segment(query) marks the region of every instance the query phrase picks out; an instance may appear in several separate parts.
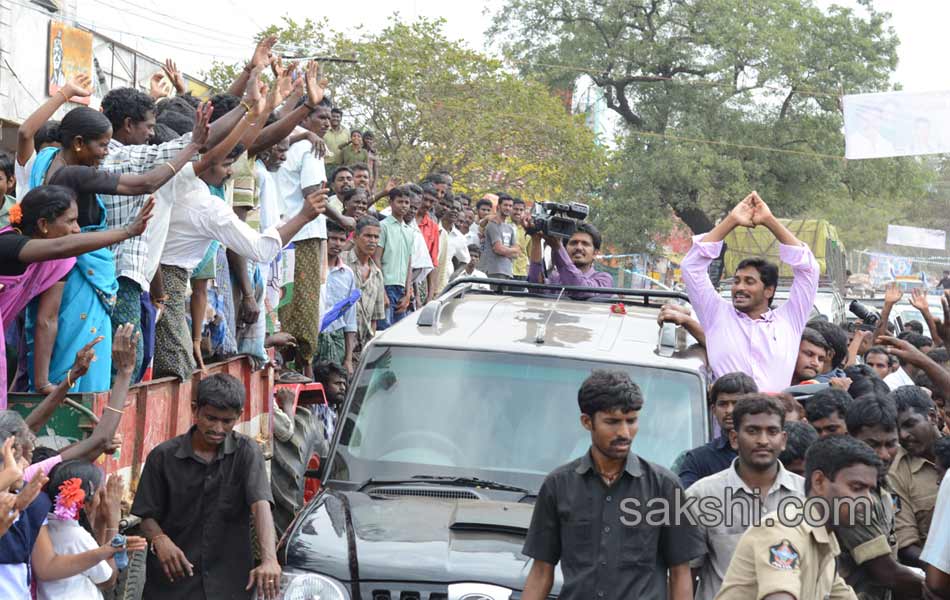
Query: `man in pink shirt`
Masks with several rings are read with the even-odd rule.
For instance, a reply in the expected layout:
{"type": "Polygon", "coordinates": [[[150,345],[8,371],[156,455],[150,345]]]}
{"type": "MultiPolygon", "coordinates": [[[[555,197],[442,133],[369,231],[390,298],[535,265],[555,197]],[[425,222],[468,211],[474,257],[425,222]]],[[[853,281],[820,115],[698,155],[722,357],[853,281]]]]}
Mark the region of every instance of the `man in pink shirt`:
{"type": "Polygon", "coordinates": [[[732,372],[741,371],[751,376],[762,392],[779,392],[790,385],[797,360],[801,335],[815,301],[819,276],[819,267],[810,249],[774,217],[768,207],[755,191],[744,199],[710,233],[694,236],[692,246],[682,263],[682,275],[692,305],[706,335],[708,360],[715,377],[732,372]],[[754,227],[763,225],[774,234],[779,243],[781,261],[791,266],[795,276],[787,302],[773,311],[771,306],[778,281],[778,267],[762,259],[746,259],[740,263],[734,275],[731,290],[731,302],[718,294],[708,277],[707,267],[721,252],[723,239],[737,226],[754,227]]]}

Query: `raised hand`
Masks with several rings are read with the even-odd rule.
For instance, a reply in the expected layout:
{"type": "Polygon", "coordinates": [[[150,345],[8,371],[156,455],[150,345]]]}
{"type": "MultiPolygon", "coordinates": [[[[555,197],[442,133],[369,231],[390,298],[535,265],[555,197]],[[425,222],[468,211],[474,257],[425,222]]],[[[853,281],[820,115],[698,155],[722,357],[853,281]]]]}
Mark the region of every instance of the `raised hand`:
{"type": "Polygon", "coordinates": [[[911,295],[910,304],[924,315],[928,315],[930,311],[926,290],[919,288],[912,289],[911,295]]]}
{"type": "Polygon", "coordinates": [[[252,107],[256,106],[261,97],[260,77],[264,67],[254,67],[250,73],[248,81],[245,87],[245,91],[242,100],[252,107]]]}
{"type": "Polygon", "coordinates": [[[170,59],[167,59],[162,67],[165,75],[174,87],[178,94],[183,94],[186,90],[185,81],[182,75],[174,61],[170,59]]]}
{"type": "Polygon", "coordinates": [[[98,336],[77,352],[76,357],[70,371],[70,377],[74,381],[87,373],[92,361],[96,360],[95,346],[105,338],[102,336],[98,336]]]}
{"type": "Polygon", "coordinates": [[[206,150],[208,139],[210,132],[210,120],[213,113],[213,105],[209,102],[202,102],[196,109],[196,115],[195,124],[192,133],[192,143],[196,144],[202,151],[206,150]]]}
{"type": "Polygon", "coordinates": [[[128,225],[126,229],[131,238],[141,235],[145,231],[148,221],[152,218],[156,200],[154,196],[150,196],[140,210],[134,221],[128,225]]]}
{"type": "Polygon", "coordinates": [[[884,299],[886,304],[894,305],[900,301],[903,296],[903,292],[896,282],[891,282],[886,285],[884,299]]]}
{"type": "Polygon", "coordinates": [[[126,323],[117,328],[114,335],[112,353],[113,365],[116,371],[128,374],[131,374],[135,366],[137,341],[140,334],[134,331],[132,324],[126,323]]]}
{"type": "Polygon", "coordinates": [[[4,442],[2,448],[3,464],[3,468],[0,472],[0,492],[5,492],[12,486],[17,484],[23,477],[23,471],[15,457],[13,449],[16,437],[10,436],[4,442]]]}
{"type": "Polygon", "coordinates": [[[149,96],[156,100],[170,96],[172,84],[166,81],[164,71],[157,71],[150,77],[149,84],[150,89],[149,96]]]}
{"type": "Polygon", "coordinates": [[[0,491],[0,538],[8,531],[10,527],[17,519],[19,515],[19,511],[15,509],[17,496],[6,491],[0,491]]]}
{"type": "Polygon", "coordinates": [[[315,61],[311,61],[307,66],[305,82],[308,97],[307,104],[312,109],[319,105],[325,96],[325,92],[328,85],[328,79],[320,77],[320,68],[319,63],[315,61]]]}
{"type": "Polygon", "coordinates": [[[93,83],[91,78],[87,75],[83,73],[78,73],[71,78],[62,89],[65,96],[69,98],[78,97],[89,97],[93,92],[93,83]]]}
{"type": "Polygon", "coordinates": [[[49,479],[47,475],[40,470],[34,475],[33,479],[24,486],[17,495],[15,506],[15,510],[20,511],[25,510],[34,501],[45,486],[49,479]]]}
{"type": "Polygon", "coordinates": [[[745,227],[754,227],[755,205],[753,201],[753,194],[749,194],[731,210],[730,215],[738,225],[745,227]]]}
{"type": "Polygon", "coordinates": [[[113,474],[108,477],[105,483],[100,489],[104,490],[98,506],[99,518],[106,519],[106,522],[114,522],[118,520],[121,515],[121,505],[123,489],[123,481],[120,475],[113,474]]]}
{"type": "Polygon", "coordinates": [[[754,225],[763,225],[774,219],[774,217],[769,207],[754,190],[751,195],[752,204],[754,208],[753,221],[754,225]]]}
{"type": "Polygon", "coordinates": [[[264,68],[271,64],[272,58],[271,50],[277,41],[277,36],[271,35],[261,40],[257,45],[251,60],[249,64],[252,69],[257,67],[264,68]]]}

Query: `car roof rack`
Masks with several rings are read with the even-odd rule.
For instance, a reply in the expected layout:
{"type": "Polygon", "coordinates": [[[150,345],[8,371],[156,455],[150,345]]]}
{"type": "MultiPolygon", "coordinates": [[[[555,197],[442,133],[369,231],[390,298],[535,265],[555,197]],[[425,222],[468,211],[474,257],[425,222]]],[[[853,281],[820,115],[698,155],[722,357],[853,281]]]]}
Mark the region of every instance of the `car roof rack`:
{"type": "Polygon", "coordinates": [[[582,300],[586,302],[650,306],[650,299],[661,299],[678,300],[688,303],[690,299],[685,292],[668,290],[609,288],[578,286],[530,282],[519,280],[499,279],[476,277],[461,277],[450,282],[439,297],[427,303],[420,312],[417,322],[418,326],[431,326],[437,321],[442,308],[446,302],[468,293],[492,294],[519,297],[546,297],[557,296],[563,292],[563,300],[572,300],[570,293],[575,292],[595,295],[582,300]],[[484,286],[491,286],[495,289],[485,289],[484,286]]]}

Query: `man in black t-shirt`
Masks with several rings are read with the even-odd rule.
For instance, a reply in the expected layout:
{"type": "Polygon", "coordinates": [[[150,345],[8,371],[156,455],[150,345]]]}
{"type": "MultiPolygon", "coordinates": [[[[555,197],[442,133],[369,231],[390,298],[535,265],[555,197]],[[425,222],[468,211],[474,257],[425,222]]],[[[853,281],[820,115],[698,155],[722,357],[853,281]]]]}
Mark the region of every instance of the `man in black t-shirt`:
{"type": "Polygon", "coordinates": [[[942,279],[938,282],[938,286],[946,290],[950,289],[950,271],[947,270],[943,271],[943,275],[942,279]]]}

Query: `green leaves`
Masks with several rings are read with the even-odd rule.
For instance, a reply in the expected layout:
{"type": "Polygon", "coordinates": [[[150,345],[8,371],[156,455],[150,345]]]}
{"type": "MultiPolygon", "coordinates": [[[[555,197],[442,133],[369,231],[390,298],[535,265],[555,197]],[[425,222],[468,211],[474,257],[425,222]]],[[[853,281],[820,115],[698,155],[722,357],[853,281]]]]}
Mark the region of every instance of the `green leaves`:
{"type": "Polygon", "coordinates": [[[890,90],[889,78],[896,65],[897,37],[887,24],[888,14],[875,12],[869,0],[856,10],[834,6],[823,12],[808,0],[509,0],[495,19],[490,34],[524,75],[537,77],[555,86],[587,73],[605,92],[609,107],[622,117],[621,147],[602,195],[603,210],[595,214],[611,243],[621,239],[625,249],[636,250],[649,246],[649,231],[668,226],[670,209],[696,231],[704,231],[749,191],[756,188],[779,216],[827,216],[835,220],[846,240],[863,247],[885,237],[887,220],[906,212],[923,197],[933,167],[926,161],[899,159],[845,163],[839,94],[890,90]],[[856,213],[863,217],[853,237],[848,230],[856,213]]]}
{"type": "MultiPolygon", "coordinates": [[[[328,63],[324,65],[332,100],[345,111],[344,124],[374,132],[381,159],[383,180],[392,174],[405,180],[416,180],[433,171],[446,170],[454,176],[454,189],[472,194],[505,189],[528,200],[555,199],[589,201],[592,188],[601,185],[607,162],[605,151],[595,144],[594,136],[580,117],[572,116],[559,97],[533,78],[518,77],[502,69],[501,63],[444,37],[444,21],[423,19],[408,23],[393,17],[382,32],[350,36],[330,31],[325,23],[297,22],[287,19],[278,27],[267,28],[261,35],[278,34],[280,44],[306,46],[310,53],[354,59],[358,64],[328,63]]],[[[237,71],[216,64],[211,78],[218,87],[226,88],[237,71]]]]}

